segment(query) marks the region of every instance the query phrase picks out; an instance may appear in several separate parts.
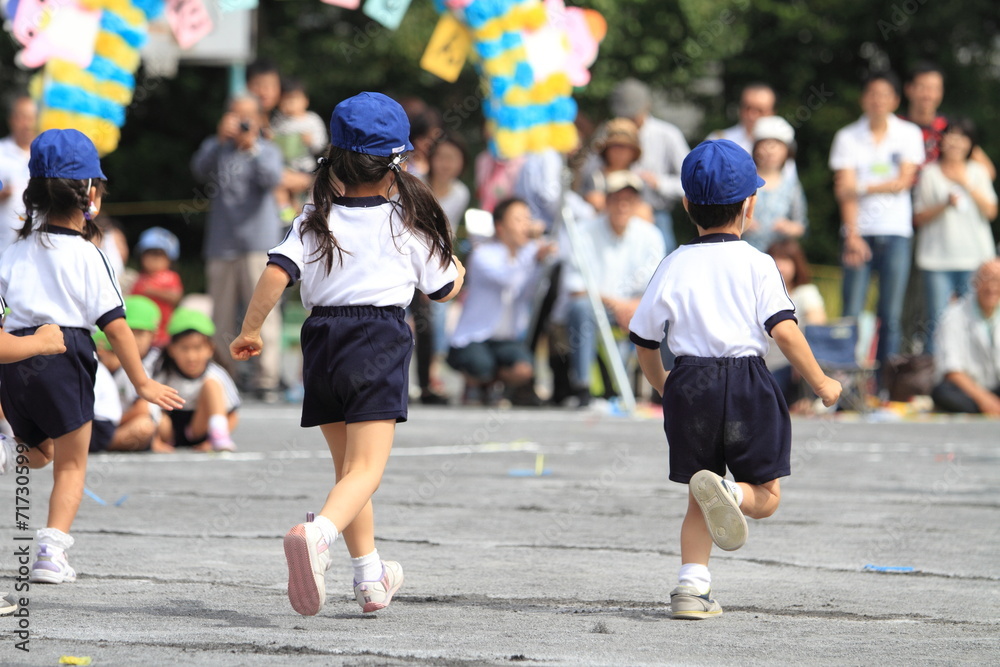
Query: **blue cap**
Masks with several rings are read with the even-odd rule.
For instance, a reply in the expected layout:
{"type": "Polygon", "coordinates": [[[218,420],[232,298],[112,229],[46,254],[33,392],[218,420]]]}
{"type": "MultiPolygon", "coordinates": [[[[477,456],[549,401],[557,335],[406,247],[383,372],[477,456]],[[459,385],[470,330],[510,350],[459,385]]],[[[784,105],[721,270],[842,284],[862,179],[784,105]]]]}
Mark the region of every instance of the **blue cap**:
{"type": "Polygon", "coordinates": [[[98,153],[93,143],[86,135],[75,129],[50,129],[42,133],[32,141],[30,148],[29,168],[30,178],[62,178],[79,180],[90,179],[108,180],[101,169],[98,153]]]}
{"type": "Polygon", "coordinates": [[[410,127],[408,119],[402,107],[395,101],[380,93],[364,92],[340,102],[335,108],[330,121],[331,145],[354,152],[378,156],[392,156],[414,149],[409,140],[410,127]]]}
{"type": "Polygon", "coordinates": [[[135,248],[135,253],[139,255],[148,250],[158,249],[164,251],[171,261],[176,261],[179,257],[179,253],[180,247],[178,238],[171,232],[161,227],[153,227],[144,231],[140,236],[135,248]]]}
{"type": "Polygon", "coordinates": [[[683,160],[681,172],[681,180],[684,192],[689,202],[698,205],[719,205],[739,203],[756,193],[756,190],[764,185],[765,181],[758,176],[755,163],[749,153],[737,144],[728,139],[704,141],[694,148],[683,160]]]}

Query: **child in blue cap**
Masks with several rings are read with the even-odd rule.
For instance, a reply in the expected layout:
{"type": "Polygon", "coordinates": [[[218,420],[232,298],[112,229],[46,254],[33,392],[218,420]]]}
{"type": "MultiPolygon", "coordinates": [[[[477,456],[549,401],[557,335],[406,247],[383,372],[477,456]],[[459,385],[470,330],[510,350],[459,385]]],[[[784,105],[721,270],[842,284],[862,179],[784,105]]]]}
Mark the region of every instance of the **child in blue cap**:
{"type": "Polygon", "coordinates": [[[53,483],[46,526],[37,532],[37,556],[29,575],[30,582],[59,583],[75,581],[76,575],[64,552],[75,542],[69,533],[83,494],[95,401],[94,386],[97,362],[92,334],[96,326],[103,330],[140,397],[169,410],[183,405],[175,390],[150,379],[143,368],[133,335],[125,320],[124,300],[105,254],[90,241],[101,234],[93,220],[99,210],[106,182],[94,144],[77,130],[47,130],[31,143],[29,163],[30,179],[23,196],[26,218],[17,240],[4,253],[0,262],[0,295],[10,311],[4,327],[15,336],[27,336],[51,322],[62,327],[66,352],[0,366],[0,404],[19,442],[29,446],[26,456],[29,467],[41,467],[54,460],[53,483]]]}
{"type": "Polygon", "coordinates": [[[304,398],[301,426],[320,426],[332,453],[337,481],[320,512],[311,520],[293,527],[283,541],[289,572],[288,597],[294,609],[305,616],[318,613],[326,600],[325,573],[331,562],[330,550],[338,535],[343,535],[354,565],[354,594],[364,613],[385,609],[404,579],[399,563],[381,560],[374,544],[372,496],[378,487],[391,449],[396,423],[407,419],[408,371],[414,340],[403,314],[416,288],[441,303],[455,297],[463,284],[464,268],[453,255],[448,220],[428,187],[401,167],[412,147],[408,119],[399,104],[382,94],[365,92],[337,104],[330,121],[331,145],[317,168],[312,198],[281,243],[270,251],[268,264],[256,287],[240,332],[229,348],[234,359],[245,360],[261,353],[260,327],[286,287],[300,281],[303,305],[312,312],[302,328],[304,398]]]}
{"type": "Polygon", "coordinates": [[[773,259],[740,239],[754,208],[757,189],[763,185],[750,154],[730,140],[716,140],[700,143],[683,161],[681,179],[685,194],[683,204],[700,235],[664,258],[650,282],[629,325],[644,375],[654,387],[662,388],[665,433],[669,444],[669,479],[689,485],[688,509],[681,528],[681,565],[678,584],[670,594],[673,618],[699,619],[722,614],[722,608],[711,596],[711,577],[707,566],[713,542],[726,551],[741,548],[748,535],[744,515],[760,519],[774,514],[780,499],[779,478],[790,474],[791,431],[788,410],[779,387],[764,364],[768,334],[828,407],[838,400],[842,386],[822,372],[797,324],[794,307],[773,259]],[[665,371],[658,352],[668,322],[667,345],[677,358],[672,372],[665,371]],[[728,467],[736,482],[723,479],[728,467]]]}

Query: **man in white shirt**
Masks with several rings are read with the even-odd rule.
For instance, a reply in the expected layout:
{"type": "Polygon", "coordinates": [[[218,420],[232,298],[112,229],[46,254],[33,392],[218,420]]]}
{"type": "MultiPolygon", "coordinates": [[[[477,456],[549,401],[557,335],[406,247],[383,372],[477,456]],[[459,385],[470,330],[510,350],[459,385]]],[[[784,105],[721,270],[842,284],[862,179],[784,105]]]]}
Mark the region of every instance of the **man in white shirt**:
{"type": "Polygon", "coordinates": [[[11,134],[0,141],[0,180],[3,184],[0,194],[0,253],[16,239],[17,232],[23,224],[20,217],[24,212],[22,196],[29,179],[28,163],[30,154],[30,144],[37,135],[37,106],[33,99],[26,95],[20,95],[11,102],[8,118],[8,126],[11,134]]]}
{"type": "Polygon", "coordinates": [[[950,412],[977,413],[1000,417],[1000,259],[993,259],[981,265],[973,280],[974,292],[951,304],[947,307],[938,327],[935,354],[936,385],[931,394],[938,409],[950,412]]]}
{"type": "Polygon", "coordinates": [[[919,127],[894,115],[900,101],[899,79],[892,72],[877,72],[869,75],[862,88],[861,106],[864,113],[859,120],[839,130],[835,136],[828,165],[834,172],[835,193],[841,212],[843,244],[843,314],[847,317],[858,317],[866,301],[871,271],[879,274],[879,295],[877,314],[880,321],[876,358],[882,365],[899,350],[901,338],[901,317],[911,259],[911,244],[913,232],[911,192],[917,170],[925,159],[923,136],[919,127]]]}
{"type": "Polygon", "coordinates": [[[569,296],[567,319],[569,338],[570,378],[573,393],[584,406],[590,400],[590,370],[597,354],[596,323],[578,262],[585,262],[596,284],[612,325],[626,329],[648,282],[666,253],[662,237],[651,224],[635,215],[644,182],[631,171],[617,171],[606,175],[607,211],[600,217],[581,224],[579,229],[583,247],[577,249],[578,257],[569,259],[565,265],[564,288],[569,296]]]}
{"type": "Polygon", "coordinates": [[[753,132],[757,120],[762,117],[771,116],[775,114],[776,95],[773,89],[765,83],[751,83],[744,87],[741,93],[738,114],[739,122],[734,126],[711,133],[706,139],[727,139],[737,144],[752,155],[754,145],[753,132]]]}
{"type": "Polygon", "coordinates": [[[641,154],[635,171],[641,178],[646,187],[640,189],[641,196],[653,207],[655,224],[662,234],[665,248],[669,252],[676,247],[671,210],[680,200],[684,192],[679,178],[683,160],[690,151],[687,141],[677,127],[651,115],[652,98],[649,86],[633,78],[627,78],[615,87],[610,99],[610,107],[614,116],[627,118],[633,121],[639,129],[639,139],[641,154]]]}

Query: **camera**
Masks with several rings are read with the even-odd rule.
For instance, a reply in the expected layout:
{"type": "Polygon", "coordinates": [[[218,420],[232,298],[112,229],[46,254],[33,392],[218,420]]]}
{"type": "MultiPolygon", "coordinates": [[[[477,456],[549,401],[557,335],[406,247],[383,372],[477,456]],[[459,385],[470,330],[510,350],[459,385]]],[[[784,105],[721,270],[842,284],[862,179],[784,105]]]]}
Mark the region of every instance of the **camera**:
{"type": "Polygon", "coordinates": [[[239,129],[241,133],[246,133],[250,131],[251,127],[249,121],[241,121],[239,125],[239,129]]]}

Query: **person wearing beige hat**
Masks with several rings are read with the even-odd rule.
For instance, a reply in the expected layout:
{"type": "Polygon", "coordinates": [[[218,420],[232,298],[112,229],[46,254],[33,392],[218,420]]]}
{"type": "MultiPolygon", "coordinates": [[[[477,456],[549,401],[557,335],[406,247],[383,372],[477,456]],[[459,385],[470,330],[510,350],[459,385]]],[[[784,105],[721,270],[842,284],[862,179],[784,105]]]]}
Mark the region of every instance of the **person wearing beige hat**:
{"type": "Polygon", "coordinates": [[[758,173],[766,183],[758,192],[755,212],[742,238],[761,251],[765,251],[773,243],[786,239],[796,239],[802,237],[807,227],[806,201],[803,189],[797,177],[786,168],[786,163],[793,160],[794,130],[788,122],[779,116],[767,116],[757,120],[754,126],[752,154],[758,173]]]}
{"type": "MultiPolygon", "coordinates": [[[[634,122],[627,118],[615,118],[606,122],[593,143],[593,151],[600,159],[600,163],[594,165],[583,177],[580,189],[585,200],[599,213],[606,211],[606,176],[614,172],[631,170],[642,156],[642,151],[639,141],[638,128],[634,122]]],[[[642,201],[635,215],[652,222],[653,218],[653,209],[646,203],[642,201]]]]}

